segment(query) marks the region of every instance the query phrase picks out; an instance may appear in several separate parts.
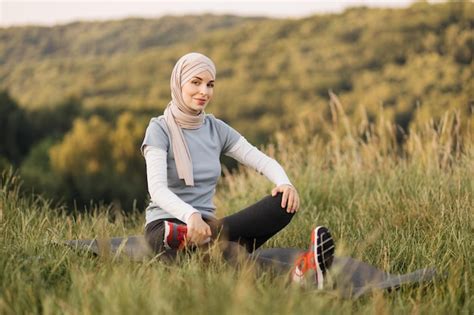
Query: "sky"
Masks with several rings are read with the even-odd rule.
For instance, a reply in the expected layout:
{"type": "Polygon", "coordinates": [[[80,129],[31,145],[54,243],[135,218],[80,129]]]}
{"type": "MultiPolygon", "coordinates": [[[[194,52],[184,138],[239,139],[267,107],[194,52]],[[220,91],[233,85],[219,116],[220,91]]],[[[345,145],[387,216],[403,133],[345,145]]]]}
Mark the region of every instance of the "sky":
{"type": "Polygon", "coordinates": [[[63,24],[79,20],[83,21],[120,19],[128,17],[139,17],[154,18],[166,15],[175,15],[212,13],[217,14],[229,14],[250,16],[289,17],[297,18],[313,14],[332,13],[342,12],[345,8],[353,6],[390,7],[397,8],[409,6],[415,0],[306,0],[282,1],[260,0],[256,1],[244,0],[216,0],[212,1],[206,0],[126,0],[57,0],[53,1],[37,0],[0,0],[0,27],[5,27],[17,25],[48,25],[63,24]]]}

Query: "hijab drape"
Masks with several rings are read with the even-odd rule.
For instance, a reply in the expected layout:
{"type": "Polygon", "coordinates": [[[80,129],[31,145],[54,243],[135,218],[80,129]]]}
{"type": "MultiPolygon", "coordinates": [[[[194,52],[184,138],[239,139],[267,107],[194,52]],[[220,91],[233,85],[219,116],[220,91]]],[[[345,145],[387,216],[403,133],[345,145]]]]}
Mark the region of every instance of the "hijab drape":
{"type": "Polygon", "coordinates": [[[170,83],[172,99],[165,110],[164,115],[171,137],[172,147],[175,159],[178,177],[184,179],[186,186],[194,186],[192,161],[188,146],[184,138],[182,129],[197,129],[201,127],[204,121],[205,114],[203,110],[198,114],[192,111],[185,103],[182,96],[182,86],[198,74],[207,70],[215,80],[216,72],[214,63],[207,57],[199,53],[190,53],[181,57],[177,62],[172,72],[170,83]]]}

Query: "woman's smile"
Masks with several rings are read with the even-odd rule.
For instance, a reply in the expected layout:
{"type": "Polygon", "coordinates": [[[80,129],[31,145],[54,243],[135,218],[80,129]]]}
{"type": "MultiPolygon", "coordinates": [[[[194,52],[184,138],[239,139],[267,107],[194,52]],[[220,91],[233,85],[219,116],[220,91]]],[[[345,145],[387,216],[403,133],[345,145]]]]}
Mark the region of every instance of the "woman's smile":
{"type": "Polygon", "coordinates": [[[197,104],[202,106],[206,104],[207,100],[203,98],[194,98],[194,99],[197,103],[197,104]]]}

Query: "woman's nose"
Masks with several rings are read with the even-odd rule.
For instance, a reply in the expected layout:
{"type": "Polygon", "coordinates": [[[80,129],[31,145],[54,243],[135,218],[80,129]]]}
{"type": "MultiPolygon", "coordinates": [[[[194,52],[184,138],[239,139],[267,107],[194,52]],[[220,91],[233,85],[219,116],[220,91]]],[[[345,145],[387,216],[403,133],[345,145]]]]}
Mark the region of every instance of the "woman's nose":
{"type": "Polygon", "coordinates": [[[200,87],[200,91],[199,92],[203,95],[207,95],[208,93],[208,89],[207,85],[203,85],[200,87]]]}

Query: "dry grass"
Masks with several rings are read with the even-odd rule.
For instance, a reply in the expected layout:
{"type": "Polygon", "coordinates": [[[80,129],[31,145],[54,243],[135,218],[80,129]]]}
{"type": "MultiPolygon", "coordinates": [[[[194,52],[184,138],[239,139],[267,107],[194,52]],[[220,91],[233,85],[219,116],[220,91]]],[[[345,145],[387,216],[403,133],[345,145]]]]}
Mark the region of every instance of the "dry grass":
{"type": "MultiPolygon", "coordinates": [[[[0,189],[0,313],[11,314],[35,313],[108,314],[154,313],[159,314],[300,314],[320,313],[400,314],[470,314],[474,313],[473,282],[473,173],[474,152],[471,139],[471,126],[454,113],[447,113],[441,121],[410,132],[401,147],[396,140],[396,129],[382,112],[371,125],[367,120],[356,126],[349,123],[336,97],[332,96],[332,121],[306,121],[290,132],[277,134],[273,144],[264,149],[283,164],[300,193],[302,200],[301,211],[284,231],[265,245],[269,247],[307,247],[308,233],[315,224],[324,224],[331,228],[338,244],[337,254],[356,257],[390,271],[403,273],[430,266],[449,272],[448,278],[426,287],[407,287],[393,293],[378,292],[355,301],[343,300],[325,293],[288,287],[282,279],[263,274],[254,275],[251,265],[235,270],[217,257],[209,260],[197,255],[183,259],[176,265],[169,266],[154,260],[138,263],[116,258],[91,258],[52,244],[57,240],[136,234],[141,233],[144,221],[140,212],[111,220],[105,208],[98,208],[92,215],[69,216],[38,196],[21,196],[17,177],[10,173],[3,174],[0,189]]],[[[270,192],[271,184],[253,171],[242,169],[221,181],[216,198],[219,214],[224,215],[244,207],[270,192]]]]}

